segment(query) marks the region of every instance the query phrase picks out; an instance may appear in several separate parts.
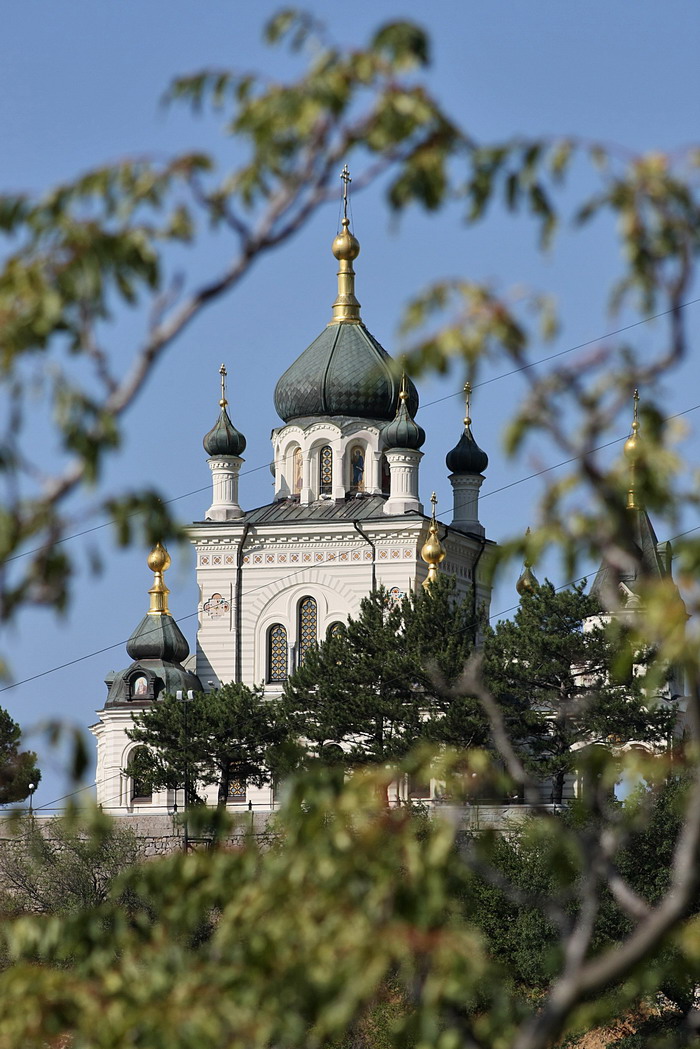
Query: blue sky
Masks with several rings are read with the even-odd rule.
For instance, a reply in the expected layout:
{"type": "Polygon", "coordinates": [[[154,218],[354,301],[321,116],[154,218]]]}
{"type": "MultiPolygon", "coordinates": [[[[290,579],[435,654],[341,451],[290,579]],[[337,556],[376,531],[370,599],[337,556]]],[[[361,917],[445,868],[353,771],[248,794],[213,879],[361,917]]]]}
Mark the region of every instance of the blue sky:
{"type": "MultiPolygon", "coordinates": [[[[326,20],[336,39],[358,44],[382,21],[406,15],[426,26],[433,39],[434,62],[427,78],[434,93],[477,139],[561,133],[616,143],[635,151],[683,147],[697,134],[697,56],[700,50],[700,11],[692,0],[568,3],[555,0],[483,3],[358,0],[353,3],[317,2],[306,5],[326,20]]],[[[165,0],[95,4],[94,0],[32,1],[5,7],[0,45],[0,188],[39,191],[99,163],[133,154],[166,154],[199,147],[229,159],[216,118],[196,119],[158,104],[170,77],[212,65],[287,73],[292,63],[261,45],[261,24],[278,6],[271,3],[165,0]]],[[[271,400],[276,379],[326,324],[335,291],[335,269],[329,246],[336,229],[337,207],[329,206],[276,254],[260,261],[234,295],[218,303],[183,334],[129,414],[125,445],[104,474],[102,488],[157,483],[185,521],[199,519],[210,502],[209,471],[200,441],[217,414],[219,364],[229,366],[231,415],[248,440],[240,492],[243,505],[253,507],[270,499],[269,432],[278,423],[271,400]]],[[[564,324],[555,345],[532,349],[535,357],[598,339],[621,324],[606,311],[608,286],[620,268],[613,232],[601,222],[582,234],[564,229],[551,255],[541,256],[532,224],[494,211],[479,227],[465,227],[458,206],[433,219],[414,214],[392,223],[379,186],[353,198],[354,227],[363,249],[355,267],[365,324],[390,352],[395,352],[402,304],[431,279],[455,275],[494,280],[501,289],[523,285],[555,293],[564,324]]],[[[84,729],[105,698],[104,675],[128,663],[123,644],[145,610],[150,579],[143,549],[115,552],[109,527],[70,543],[78,564],[74,603],[61,621],[48,612],[24,613],[3,637],[17,682],[75,659],[71,666],[2,692],[0,700],[28,730],[56,715],[84,729]],[[104,572],[96,577],[89,565],[94,552],[104,561],[104,572]],[[82,656],[116,645],[89,659],[82,656]]],[[[474,433],[491,458],[480,511],[489,536],[500,541],[532,524],[542,482],[521,479],[559,461],[555,451],[535,443],[517,461],[506,461],[499,432],[524,391],[522,378],[496,378],[505,366],[484,375],[494,380],[474,393],[474,433]]],[[[457,372],[421,381],[421,422],[428,435],[420,478],[423,499],[435,488],[444,512],[451,496],[443,458],[461,433],[463,375],[457,372]]],[[[192,559],[186,550],[173,549],[171,607],[193,645],[196,604],[192,559]]],[[[692,361],[660,393],[668,414],[684,411],[698,402],[698,366],[692,361]]],[[[226,243],[207,241],[177,259],[191,281],[217,272],[226,257],[226,243]]],[[[44,773],[36,804],[49,806],[69,789],[58,758],[41,745],[44,773]]],[[[113,353],[127,356],[140,335],[142,317],[122,315],[104,338],[113,353]]],[[[658,322],[638,327],[627,336],[642,353],[653,348],[664,332],[658,322]]],[[[515,570],[495,591],[494,614],[513,606],[515,570]]],[[[697,413],[689,413],[687,455],[697,464],[697,413]]],[[[700,304],[687,308],[691,331],[700,321],[700,304]]],[[[557,584],[567,582],[555,561],[546,568],[557,584]]],[[[563,199],[569,204],[581,186],[575,182],[563,199]]],[[[620,437],[630,420],[620,419],[620,437]]],[[[96,523],[85,511],[86,528],[96,523]]]]}

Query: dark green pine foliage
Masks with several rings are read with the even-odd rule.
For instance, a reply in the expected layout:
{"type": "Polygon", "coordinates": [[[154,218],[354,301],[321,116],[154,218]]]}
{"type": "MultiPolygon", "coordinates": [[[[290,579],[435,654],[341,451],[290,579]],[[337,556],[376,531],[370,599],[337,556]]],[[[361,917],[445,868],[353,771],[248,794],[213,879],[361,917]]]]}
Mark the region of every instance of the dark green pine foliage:
{"type": "Polygon", "coordinates": [[[203,787],[216,784],[218,791],[218,805],[226,805],[231,781],[245,781],[258,787],[274,778],[283,761],[289,737],[277,703],[264,698],[262,689],[232,683],[210,693],[196,693],[192,700],[180,700],[173,696],[165,696],[143,712],[134,716],[134,727],[128,731],[129,738],[145,745],[137,750],[127,772],[140,782],[155,789],[188,787],[188,803],[195,804],[203,801],[200,792],[203,787]]]}
{"type": "Polygon", "coordinates": [[[472,650],[475,627],[471,602],[457,602],[453,581],[441,576],[429,591],[421,590],[394,603],[382,587],[363,599],[357,619],[350,617],[343,631],[308,651],[303,664],[285,684],[282,706],[291,729],[303,740],[308,758],[347,767],[398,760],[420,742],[442,743],[462,747],[485,745],[488,731],[478,704],[471,697],[451,696],[450,689],[472,650]]]}
{"type": "Polygon", "coordinates": [[[0,707],[0,804],[16,803],[27,798],[30,793],[29,784],[37,786],[41,778],[41,773],[37,766],[37,755],[33,751],[21,751],[21,728],[4,709],[0,707]]]}
{"type": "Polygon", "coordinates": [[[557,591],[548,580],[524,594],[513,621],[502,621],[487,635],[484,647],[484,679],[504,710],[519,710],[520,728],[518,739],[524,760],[541,781],[551,781],[551,801],[561,804],[565,780],[595,744],[609,747],[632,740],[666,746],[676,713],[673,705],[644,692],[648,668],[641,665],[641,657],[635,657],[619,623],[614,631],[602,625],[583,625],[601,612],[595,599],[584,593],[584,584],[557,591]]]}

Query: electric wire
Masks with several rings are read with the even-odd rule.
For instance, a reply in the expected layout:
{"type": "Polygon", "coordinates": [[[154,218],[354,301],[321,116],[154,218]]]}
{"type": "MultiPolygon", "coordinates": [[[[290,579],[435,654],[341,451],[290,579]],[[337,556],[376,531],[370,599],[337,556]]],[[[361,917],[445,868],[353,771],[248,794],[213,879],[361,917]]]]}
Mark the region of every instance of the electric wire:
{"type": "MultiPolygon", "coordinates": [[[[477,389],[495,382],[523,372],[586,347],[603,341],[642,325],[669,315],[700,302],[700,296],[673,308],[648,316],[595,338],[574,345],[555,353],[473,384],[473,389],[477,389]]],[[[50,545],[53,547],[113,525],[114,519],[109,520],[60,538],[50,545]]],[[[164,505],[169,505],[209,490],[210,485],[206,485],[160,502],[164,505]]],[[[44,545],[14,554],[6,558],[4,562],[9,563],[40,552],[48,547],[44,545]]],[[[463,394],[463,389],[420,405],[418,412],[463,394]]],[[[239,476],[243,477],[275,466],[275,460],[241,471],[239,476]]],[[[129,519],[140,516],[144,510],[136,510],[125,516],[129,519]]],[[[695,408],[677,414],[682,415],[695,408]]],[[[516,481],[507,488],[520,482],[516,481]]]]}

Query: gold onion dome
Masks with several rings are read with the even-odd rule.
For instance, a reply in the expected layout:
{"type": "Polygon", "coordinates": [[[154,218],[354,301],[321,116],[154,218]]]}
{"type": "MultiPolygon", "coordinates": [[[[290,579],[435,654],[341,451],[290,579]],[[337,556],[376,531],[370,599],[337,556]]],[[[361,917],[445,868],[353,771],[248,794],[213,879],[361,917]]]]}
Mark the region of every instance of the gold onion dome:
{"type": "Polygon", "coordinates": [[[223,363],[219,370],[221,377],[221,397],[219,402],[220,412],[219,417],[215,425],[203,438],[203,445],[205,450],[210,457],[220,457],[241,456],[246,448],[246,437],[233,426],[227,411],[228,402],[226,398],[225,382],[227,373],[226,367],[223,363]]]}
{"type": "MultiPolygon", "coordinates": [[[[524,567],[522,572],[516,583],[516,591],[521,596],[526,592],[532,592],[539,587],[539,582],[532,570],[532,562],[527,556],[524,561],[524,567]]],[[[530,530],[528,527],[526,536],[530,536],[530,530]]]]}
{"type": "Polygon", "coordinates": [[[489,461],[487,455],[478,445],[473,436],[471,428],[470,406],[471,384],[467,382],[464,388],[466,406],[463,432],[456,446],[446,455],[446,465],[451,474],[481,474],[486,470],[489,461]]]}
{"type": "MultiPolygon", "coordinates": [[[[347,190],[350,176],[346,166],[341,175],[344,184],[342,229],[333,240],[332,253],[338,261],[337,280],[337,296],[333,304],[331,321],[321,333],[291,365],[278,380],[274,394],[275,410],[286,423],[299,419],[340,416],[369,419],[380,423],[393,421],[399,406],[400,381],[392,358],[368,330],[361,319],[360,304],[355,295],[355,275],[352,263],[360,251],[360,243],[350,230],[347,190]]],[[[408,414],[414,419],[419,403],[418,394],[413,382],[407,380],[408,414]]]]}
{"type": "Polygon", "coordinates": [[[430,499],[433,505],[432,518],[428,538],[421,550],[421,557],[429,565],[427,577],[423,584],[424,588],[428,588],[437,577],[437,569],[446,556],[446,551],[439,538],[436,512],[437,498],[434,491],[430,499]]]}
{"type": "Polygon", "coordinates": [[[526,592],[532,592],[539,587],[539,581],[532,571],[530,565],[526,563],[522,572],[516,584],[517,593],[521,596],[526,592]]]}
{"type": "Polygon", "coordinates": [[[409,412],[408,403],[409,396],[407,390],[406,376],[404,372],[399,398],[399,402],[395,418],[380,430],[380,439],[384,450],[400,449],[419,450],[427,438],[424,429],[414,421],[409,412]]]}

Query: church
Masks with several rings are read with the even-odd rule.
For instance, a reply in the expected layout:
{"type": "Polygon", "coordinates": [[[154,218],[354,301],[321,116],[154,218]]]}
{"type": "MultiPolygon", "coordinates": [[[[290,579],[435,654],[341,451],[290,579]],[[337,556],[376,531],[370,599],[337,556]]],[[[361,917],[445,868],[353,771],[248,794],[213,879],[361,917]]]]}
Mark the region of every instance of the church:
{"type": "MultiPolygon", "coordinates": [[[[355,292],[354,262],[361,251],[347,215],[347,175],[344,171],[344,217],[331,249],[337,263],[337,295],[326,327],[277,380],[273,404],[281,422],[272,431],[273,502],[248,510],[238,482],[247,440],[232,422],[226,395],[226,368],[222,365],[218,419],[203,441],[212,480],[211,506],[187,530],[195,549],[199,596],[196,652],[190,656],[188,643],[170,612],[164,574],[171,560],[160,543],[147,558],[153,575],[149,608],[126,644],[131,665],[107,678],[107,699],[92,730],[97,740],[97,802],[110,814],[169,814],[178,806],[174,791],[149,792],[124,772],[136,745],[126,735],[134,714],[166,693],[208,691],[230,682],[264,685],[267,695],[280,694],[287,676],[304,661],[306,651],[358,612],[362,598],[377,585],[398,599],[433,578],[439,567],[454,577],[458,594],[474,602],[476,612],[488,616],[490,604],[489,560],[494,547],[479,519],[479,492],[489,460],[472,435],[469,398],[462,433],[445,458],[454,497],[449,524],[437,524],[434,496],[430,514],[421,502],[419,476],[425,432],[415,421],[419,392],[366,327],[355,292]]],[[[258,789],[237,781],[229,788],[229,805],[267,813],[276,806],[272,786],[258,789]]]]}

